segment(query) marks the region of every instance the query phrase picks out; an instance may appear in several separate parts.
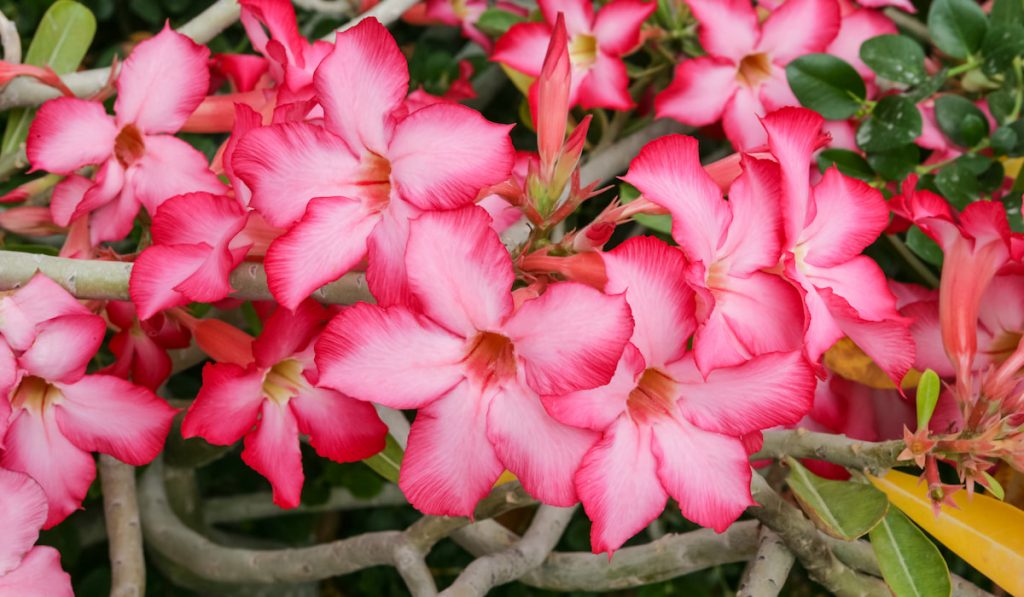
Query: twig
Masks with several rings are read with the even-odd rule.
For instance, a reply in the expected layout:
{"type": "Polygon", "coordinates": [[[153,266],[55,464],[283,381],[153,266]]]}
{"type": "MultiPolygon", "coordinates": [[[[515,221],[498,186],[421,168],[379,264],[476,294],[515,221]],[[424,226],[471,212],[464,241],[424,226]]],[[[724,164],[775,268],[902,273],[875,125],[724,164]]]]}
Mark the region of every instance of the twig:
{"type": "Polygon", "coordinates": [[[600,152],[593,155],[581,169],[581,185],[585,186],[593,182],[602,182],[610,179],[627,168],[630,162],[639,152],[642,147],[652,140],[669,134],[686,132],[688,129],[678,122],[668,119],[659,119],[636,132],[608,146],[600,152]]]}
{"type": "Polygon", "coordinates": [[[776,595],[780,592],[794,563],[795,559],[792,553],[775,533],[766,527],[762,527],[759,534],[759,545],[757,554],[751,561],[745,571],[737,592],[736,597],[768,597],[776,595]]]}
{"type": "Polygon", "coordinates": [[[138,503],[135,488],[135,468],[106,455],[99,455],[99,467],[104,503],[104,513],[109,541],[109,550],[112,573],[111,597],[140,597],[145,594],[145,574],[146,570],[138,503]]]}
{"type": "Polygon", "coordinates": [[[540,565],[554,548],[574,514],[576,507],[564,508],[542,505],[538,510],[527,532],[517,543],[497,553],[478,558],[466,567],[456,580],[442,595],[457,597],[484,595],[492,588],[512,581],[540,565]]]}
{"type": "Polygon", "coordinates": [[[25,169],[28,167],[27,157],[23,145],[10,153],[0,156],[0,182],[8,180],[12,175],[25,169]]]}
{"type": "Polygon", "coordinates": [[[293,0],[295,6],[325,15],[337,17],[348,15],[354,12],[355,8],[352,2],[348,0],[293,0]]]}
{"type": "Polygon", "coordinates": [[[780,459],[788,455],[798,458],[810,458],[822,460],[857,470],[866,470],[875,474],[895,466],[898,461],[897,457],[904,448],[904,443],[900,440],[893,440],[882,442],[868,442],[851,439],[843,435],[835,435],[808,431],[804,429],[782,431],[769,431],[764,433],[764,443],[762,449],[751,457],[752,460],[773,459],[780,459]]]}
{"type": "Polygon", "coordinates": [[[921,261],[907,246],[904,241],[894,234],[889,234],[884,236],[894,249],[921,280],[923,282],[931,288],[937,288],[939,285],[939,279],[924,262],[921,261]]]}
{"type": "Polygon", "coordinates": [[[21,40],[15,24],[11,21],[0,11],[0,44],[3,50],[3,60],[8,63],[13,64],[20,64],[22,60],[22,53],[21,40]]]}
{"type": "Polygon", "coordinates": [[[759,474],[752,478],[752,496],[761,506],[749,508],[748,512],[778,534],[813,579],[838,596],[864,596],[889,594],[885,584],[876,578],[857,573],[837,558],[811,521],[804,516],[799,509],[782,499],[759,474]]]}
{"type": "Polygon", "coordinates": [[[396,485],[387,483],[378,494],[369,498],[356,497],[345,488],[334,488],[325,502],[314,505],[301,505],[295,509],[284,510],[273,503],[270,492],[213,498],[204,501],[203,513],[206,524],[233,523],[248,520],[269,518],[293,514],[338,511],[346,511],[359,509],[408,505],[405,497],[396,485]]]}
{"type": "Polygon", "coordinates": [[[396,21],[409,9],[418,3],[420,0],[384,0],[367,11],[358,15],[340,27],[334,32],[329,33],[322,38],[323,40],[333,42],[335,38],[336,32],[343,32],[353,27],[366,18],[374,17],[385,26],[389,26],[396,21]]]}

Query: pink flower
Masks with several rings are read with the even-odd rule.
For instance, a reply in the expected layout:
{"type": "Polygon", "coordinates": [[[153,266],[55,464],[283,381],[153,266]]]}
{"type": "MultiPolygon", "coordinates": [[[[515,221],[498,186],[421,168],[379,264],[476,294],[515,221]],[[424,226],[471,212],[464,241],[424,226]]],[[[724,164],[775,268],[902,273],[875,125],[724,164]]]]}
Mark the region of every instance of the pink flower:
{"type": "Polygon", "coordinates": [[[540,74],[557,16],[563,13],[568,34],[568,49],[572,66],[570,100],[570,105],[579,105],[585,109],[600,108],[627,110],[633,107],[634,103],[628,92],[628,75],[622,57],[635,49],[640,42],[640,27],[656,8],[656,3],[642,0],[613,0],[594,14],[593,5],[589,0],[539,0],[538,4],[545,19],[544,23],[520,23],[513,26],[496,43],[491,59],[535,78],[540,74]]]}
{"type": "MultiPolygon", "coordinates": [[[[476,24],[480,17],[489,7],[487,0],[427,0],[425,4],[425,11],[424,15],[427,19],[453,26],[460,26],[464,37],[477,43],[486,52],[490,52],[493,45],[490,38],[477,28],[476,24]]],[[[526,18],[529,12],[523,7],[513,2],[500,1],[494,2],[494,8],[526,18]]]]}
{"type": "Polygon", "coordinates": [[[564,506],[577,502],[571,478],[595,434],[560,424],[548,416],[536,394],[559,394],[598,386],[609,381],[633,326],[625,300],[577,283],[553,283],[541,297],[522,302],[511,291],[515,276],[510,258],[480,207],[469,207],[458,210],[426,213],[411,222],[406,260],[410,288],[421,308],[359,304],[342,310],[332,321],[316,346],[321,383],[357,398],[401,409],[417,408],[398,483],[412,504],[426,514],[471,516],[476,503],[488,493],[504,468],[514,472],[529,492],[545,503],[564,506]]]}
{"type": "Polygon", "coordinates": [[[473,203],[482,189],[508,178],[514,155],[506,126],[489,123],[479,113],[458,104],[434,104],[406,115],[404,105],[409,80],[406,62],[392,37],[377,20],[369,19],[338,35],[334,49],[314,75],[314,87],[325,114],[324,125],[302,122],[278,124],[250,131],[240,140],[232,160],[233,168],[252,191],[251,205],[273,226],[289,229],[268,250],[266,261],[269,288],[281,304],[292,309],[317,288],[353,269],[369,252],[368,280],[375,297],[384,304],[402,300],[407,296],[403,259],[409,219],[423,210],[450,209],[473,203]]]}
{"type": "Polygon", "coordinates": [[[757,118],[784,106],[799,105],[787,82],[784,68],[790,61],[805,54],[825,51],[840,29],[840,10],[835,0],[788,0],[760,24],[754,8],[748,0],[686,0],[700,25],[699,39],[708,55],[680,62],[673,83],[655,99],[658,117],[670,117],[690,126],[706,126],[721,119],[727,136],[737,150],[748,150],[765,144],[765,133],[757,118]]]}
{"type": "Polygon", "coordinates": [[[613,552],[662,512],[669,496],[675,499],[687,519],[721,532],[754,503],[750,493],[751,472],[748,447],[759,445],[760,431],[778,425],[797,423],[810,409],[814,385],[814,373],[798,351],[761,355],[734,367],[716,369],[703,376],[685,347],[695,327],[693,293],[686,283],[687,265],[682,253],[656,239],[647,237],[631,239],[603,256],[608,273],[607,293],[624,292],[635,319],[634,332],[610,383],[600,388],[543,397],[549,413],[563,422],[600,432],[601,440],[588,451],[574,479],[587,516],[593,521],[591,540],[593,552],[613,552]]]}
{"type": "Polygon", "coordinates": [[[159,313],[148,319],[140,320],[132,303],[124,301],[109,301],[106,306],[107,316],[111,324],[119,330],[110,340],[108,345],[117,360],[101,372],[127,379],[154,391],[169,378],[172,366],[167,350],[189,347],[191,340],[190,331],[170,314],[159,313]]]}
{"type": "Polygon", "coordinates": [[[293,508],[299,504],[303,480],[299,435],[308,435],[313,448],[322,456],[338,462],[351,462],[364,459],[384,449],[387,430],[371,405],[319,386],[317,369],[313,362],[313,342],[328,318],[327,310],[312,300],[305,300],[293,311],[279,308],[268,318],[260,337],[236,348],[237,355],[233,361],[208,364],[203,369],[203,385],[181,424],[183,437],[201,437],[215,445],[230,445],[245,437],[242,459],[271,482],[275,503],[284,508],[293,508]]]}
{"type": "Polygon", "coordinates": [[[814,362],[844,334],[851,339],[883,369],[897,385],[913,364],[914,348],[908,320],[898,314],[895,298],[889,288],[884,274],[875,262],[860,253],[876,240],[889,223],[889,209],[880,192],[862,182],[843,175],[833,166],[816,186],[810,186],[808,167],[824,121],[817,113],[801,108],[785,108],[763,118],[771,152],[779,163],[782,175],[784,250],[783,264],[786,275],[798,285],[803,294],[808,319],[805,337],[807,355],[814,362]]]}
{"type": "Polygon", "coordinates": [[[0,493],[3,497],[3,507],[0,511],[0,554],[0,594],[18,596],[73,597],[70,576],[61,569],[60,554],[56,549],[46,546],[33,546],[38,538],[39,530],[47,519],[47,499],[42,489],[31,478],[24,474],[0,468],[0,493]]]}
{"type": "Polygon", "coordinates": [[[743,172],[731,185],[726,202],[716,183],[700,164],[697,141],[690,137],[675,135],[661,138],[647,145],[633,161],[624,180],[637,187],[646,199],[665,208],[672,216],[673,234],[688,262],[687,277],[696,290],[696,319],[698,327],[694,341],[694,358],[701,372],[741,363],[760,353],[798,350],[801,343],[804,317],[800,296],[789,282],[776,274],[765,272],[778,264],[782,247],[782,220],[780,212],[780,180],[778,168],[774,162],[743,156],[743,172]]]}
{"type": "Polygon", "coordinates": [[[108,454],[135,467],[150,462],[161,450],[175,411],[148,389],[110,375],[85,375],[86,367],[103,341],[106,325],[52,281],[38,274],[24,287],[2,301],[0,315],[5,324],[0,330],[5,341],[0,343],[0,418],[0,467],[29,474],[44,490],[49,503],[46,529],[60,522],[79,506],[95,476],[94,451],[108,454]],[[22,314],[31,330],[6,325],[22,314]]]}
{"type": "Polygon", "coordinates": [[[139,44],[122,66],[116,85],[118,93],[114,117],[107,115],[101,102],[72,98],[57,98],[41,106],[30,128],[26,151],[33,168],[70,176],[55,187],[51,206],[54,222],[63,227],[81,215],[91,214],[91,243],[118,240],[129,234],[140,204],[153,214],[164,200],[174,195],[195,191],[222,192],[224,187],[210,170],[204,156],[187,143],[172,136],[205,97],[209,79],[206,63],[209,50],[166,27],[160,34],[139,44]],[[95,181],[91,182],[75,174],[78,169],[89,165],[98,165],[95,181]]]}
{"type": "Polygon", "coordinates": [[[864,80],[869,83],[873,82],[875,77],[874,72],[860,59],[860,46],[869,39],[881,35],[900,33],[892,20],[880,11],[854,6],[845,0],[841,0],[841,24],[837,34],[825,51],[842,59],[855,68],[864,80]]]}

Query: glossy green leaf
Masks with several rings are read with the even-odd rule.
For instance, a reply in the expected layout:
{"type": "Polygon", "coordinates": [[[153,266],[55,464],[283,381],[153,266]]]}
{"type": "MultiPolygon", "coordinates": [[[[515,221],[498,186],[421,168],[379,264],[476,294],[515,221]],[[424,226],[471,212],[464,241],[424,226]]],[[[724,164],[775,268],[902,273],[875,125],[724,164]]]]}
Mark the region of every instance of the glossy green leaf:
{"type": "Polygon", "coordinates": [[[834,537],[846,540],[853,540],[867,533],[879,523],[885,515],[888,508],[888,501],[884,494],[871,485],[849,481],[840,481],[825,479],[815,475],[793,458],[787,458],[787,463],[791,470],[787,482],[803,509],[821,530],[834,537]]]}
{"type": "Polygon", "coordinates": [[[866,160],[877,173],[887,180],[900,181],[915,170],[920,160],[920,150],[915,144],[908,144],[891,150],[869,153],[866,160]]]}
{"type": "Polygon", "coordinates": [[[509,28],[518,23],[525,22],[526,18],[521,15],[497,8],[487,8],[480,16],[476,23],[476,27],[485,33],[493,37],[498,37],[507,32],[509,28]]]}
{"type": "Polygon", "coordinates": [[[786,75],[791,88],[802,105],[818,112],[828,120],[842,120],[852,116],[861,108],[861,102],[866,95],[866,88],[864,82],[854,68],[840,58],[827,54],[808,54],[791,61],[786,68],[786,75]]]}
{"type": "Polygon", "coordinates": [[[989,126],[988,121],[983,112],[969,100],[961,96],[949,94],[942,96],[935,100],[935,119],[941,131],[952,141],[956,144],[965,147],[973,147],[989,134],[989,126]]]}
{"type": "Polygon", "coordinates": [[[923,122],[919,111],[912,101],[900,95],[891,95],[880,100],[874,109],[871,117],[861,124],[856,135],[856,140],[861,149],[870,152],[891,150],[913,142],[921,133],[923,122]]]}
{"type": "Polygon", "coordinates": [[[983,67],[984,72],[991,77],[1011,70],[1015,58],[1024,55],[1024,25],[999,23],[993,25],[987,32],[982,45],[981,52],[984,58],[983,67]]]}
{"type": "Polygon", "coordinates": [[[974,171],[967,162],[957,160],[943,168],[935,175],[935,184],[940,194],[960,211],[970,203],[977,200],[980,196],[981,190],[978,177],[979,173],[974,171]]]}
{"type": "Polygon", "coordinates": [[[990,143],[993,150],[998,155],[1014,155],[1015,150],[1020,140],[1015,128],[1008,126],[1001,126],[994,131],[990,139],[990,143]]]}
{"type": "MultiPolygon", "coordinates": [[[[57,0],[45,13],[25,54],[24,63],[36,66],[49,66],[58,74],[67,74],[78,68],[92,42],[96,29],[96,19],[88,8],[72,0],[57,0]]],[[[35,111],[27,108],[18,108],[10,111],[7,125],[0,148],[0,152],[6,154],[14,151],[25,141],[31,121],[35,111]]]]}
{"type": "Polygon", "coordinates": [[[896,597],[942,597],[951,595],[951,584],[948,567],[939,550],[918,527],[896,508],[892,507],[879,525],[870,532],[870,540],[884,578],[896,597]]]}
{"type": "Polygon", "coordinates": [[[988,26],[988,19],[978,4],[972,0],[935,0],[932,4],[927,17],[928,28],[935,45],[945,53],[953,58],[964,59],[980,48],[988,26]]]}
{"type": "Polygon", "coordinates": [[[937,267],[941,267],[943,262],[943,252],[940,246],[933,240],[927,236],[916,226],[912,226],[907,232],[906,245],[913,253],[926,262],[937,267]]]}
{"type": "Polygon", "coordinates": [[[1024,0],[995,0],[992,5],[990,12],[991,23],[1024,25],[1024,0]]]}
{"type": "Polygon", "coordinates": [[[939,398],[941,387],[941,382],[936,372],[931,369],[927,369],[919,379],[916,393],[917,430],[921,430],[927,428],[934,411],[939,398]]]}
{"type": "Polygon", "coordinates": [[[917,85],[924,82],[928,78],[924,67],[925,55],[923,49],[913,40],[906,36],[889,34],[879,36],[869,39],[862,44],[860,50],[860,56],[864,63],[879,76],[885,79],[909,85],[917,85]]]}
{"type": "Polygon", "coordinates": [[[865,181],[872,181],[875,177],[875,172],[864,157],[853,151],[842,149],[826,149],[818,154],[817,161],[819,169],[823,172],[834,165],[845,175],[865,181]]]}
{"type": "Polygon", "coordinates": [[[385,448],[382,451],[375,455],[363,460],[364,463],[384,478],[394,483],[398,482],[399,474],[404,454],[404,452],[401,447],[391,434],[387,435],[385,448]]]}

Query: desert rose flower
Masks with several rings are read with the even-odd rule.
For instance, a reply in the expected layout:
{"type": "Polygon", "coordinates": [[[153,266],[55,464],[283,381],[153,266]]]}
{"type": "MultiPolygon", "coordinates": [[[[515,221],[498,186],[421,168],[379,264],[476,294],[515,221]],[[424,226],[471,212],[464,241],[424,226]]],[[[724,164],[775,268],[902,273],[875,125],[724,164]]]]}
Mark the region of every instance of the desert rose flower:
{"type": "Polygon", "coordinates": [[[0,468],[0,545],[0,594],[15,596],[73,597],[70,576],[62,570],[60,563],[60,553],[51,546],[34,546],[42,526],[47,518],[47,498],[38,484],[25,474],[0,468]]]}

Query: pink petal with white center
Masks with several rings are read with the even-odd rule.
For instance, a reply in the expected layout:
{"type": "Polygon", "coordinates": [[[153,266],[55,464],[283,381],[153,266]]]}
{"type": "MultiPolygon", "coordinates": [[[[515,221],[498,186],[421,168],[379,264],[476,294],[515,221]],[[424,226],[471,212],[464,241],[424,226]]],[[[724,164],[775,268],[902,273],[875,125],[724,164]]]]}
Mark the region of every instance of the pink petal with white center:
{"type": "Polygon", "coordinates": [[[0,455],[0,467],[27,474],[41,486],[48,499],[48,511],[44,528],[49,528],[64,520],[69,514],[79,508],[95,476],[95,464],[92,456],[71,443],[61,432],[51,407],[42,413],[24,410],[17,414],[8,429],[4,442],[4,449],[0,455]]]}
{"type": "Polygon", "coordinates": [[[726,106],[739,86],[737,80],[737,68],[734,63],[714,56],[703,56],[681,62],[676,68],[674,77],[670,85],[656,97],[655,104],[657,117],[669,117],[690,126],[706,126],[721,119],[726,106]]]}
{"type": "Polygon", "coordinates": [[[501,37],[497,40],[491,59],[530,76],[536,76],[540,73],[551,37],[551,27],[545,23],[520,23],[513,26],[501,37]]]}
{"type": "Polygon", "coordinates": [[[604,290],[610,294],[624,293],[633,314],[634,328],[630,342],[637,347],[649,367],[658,367],[678,359],[686,352],[688,340],[696,327],[694,316],[694,294],[686,281],[687,265],[681,251],[654,237],[633,237],[603,256],[608,281],[604,290]]]}
{"type": "Polygon", "coordinates": [[[773,64],[769,67],[770,76],[761,83],[757,91],[757,95],[766,112],[771,112],[784,107],[799,106],[800,104],[789,85],[784,67],[778,64],[773,64]]]}
{"type": "Polygon", "coordinates": [[[320,197],[310,201],[302,218],[286,233],[275,240],[268,249],[265,262],[269,287],[275,298],[286,308],[294,309],[315,290],[345,274],[361,261],[366,252],[366,240],[380,217],[369,211],[358,201],[343,197],[320,197]]]}
{"type": "Polygon", "coordinates": [[[508,178],[514,161],[514,149],[508,134],[511,126],[490,123],[477,112],[462,105],[442,103],[426,107],[411,114],[396,126],[387,154],[391,162],[391,176],[401,197],[421,209],[450,209],[471,204],[481,190],[508,178]]]}
{"type": "Polygon", "coordinates": [[[808,264],[803,268],[806,279],[818,289],[829,288],[838,296],[842,297],[863,318],[871,320],[898,319],[895,297],[889,289],[884,272],[870,257],[859,255],[844,263],[828,268],[819,268],[808,264]]]}
{"type": "Polygon", "coordinates": [[[570,37],[582,33],[590,33],[594,19],[593,7],[592,3],[586,0],[539,0],[538,5],[547,23],[555,23],[558,13],[562,13],[565,19],[566,27],[570,37]]]}
{"type": "Polygon", "coordinates": [[[805,261],[816,266],[828,267],[843,263],[857,256],[884,231],[889,221],[889,208],[880,192],[864,183],[841,174],[835,166],[826,171],[823,179],[814,189],[815,216],[802,232],[800,245],[805,249],[805,261]]]}
{"type": "Polygon", "coordinates": [[[302,302],[294,310],[284,309],[277,309],[265,321],[261,334],[253,343],[253,352],[258,366],[271,367],[279,362],[305,350],[330,318],[330,312],[314,300],[310,299],[302,302]]]}
{"type": "Polygon", "coordinates": [[[72,190],[71,197],[66,199],[58,198],[61,202],[55,209],[51,203],[51,209],[54,213],[55,222],[57,217],[67,218],[69,224],[80,217],[91,213],[109,205],[116,200],[127,198],[137,211],[138,206],[131,198],[131,189],[125,189],[126,173],[120,162],[114,159],[109,159],[101,165],[95,177],[95,181],[83,194],[79,201],[72,206],[67,204],[72,203],[76,191],[72,190]]]}
{"type": "Polygon", "coordinates": [[[20,351],[28,349],[37,332],[36,326],[45,321],[64,315],[88,315],[92,313],[58,284],[41,273],[37,273],[21,288],[10,295],[0,298],[0,332],[12,349],[20,351]]]}
{"type": "MultiPolygon", "coordinates": [[[[94,247],[105,241],[117,241],[125,238],[132,230],[135,218],[139,211],[141,205],[134,196],[132,189],[128,188],[130,181],[114,198],[115,199],[93,211],[88,220],[89,243],[94,247]]],[[[79,219],[76,217],[72,224],[79,219]]]]}
{"type": "Polygon", "coordinates": [[[159,34],[138,44],[122,65],[116,84],[118,92],[115,107],[119,127],[133,122],[146,134],[177,132],[205,97],[209,87],[209,70],[207,64],[210,53],[207,48],[172,30],[168,24],[159,34]]]}
{"type": "Polygon", "coordinates": [[[228,197],[202,192],[196,192],[173,197],[166,200],[154,214],[151,228],[152,242],[158,245],[189,244],[206,243],[213,247],[220,244],[236,234],[244,224],[245,211],[237,201],[228,197]]]}
{"type": "Polygon", "coordinates": [[[780,174],[776,163],[769,160],[761,160],[744,155],[742,159],[743,173],[734,181],[728,193],[732,216],[726,239],[719,251],[719,261],[725,265],[732,276],[746,276],[760,269],[774,267],[779,259],[782,239],[781,218],[779,212],[780,190],[780,174]]]}
{"type": "Polygon", "coordinates": [[[642,23],[656,10],[656,3],[643,0],[613,0],[599,10],[594,21],[593,34],[597,38],[598,46],[602,51],[615,55],[622,55],[627,53],[640,43],[640,30],[642,23]]]}
{"type": "Polygon", "coordinates": [[[71,174],[79,168],[88,165],[99,164],[112,157],[117,129],[112,118],[106,112],[102,103],[75,98],[58,98],[44,103],[33,119],[26,142],[26,155],[33,170],[44,170],[58,174],[71,174]]]}
{"type": "Polygon", "coordinates": [[[367,458],[383,450],[388,430],[371,404],[353,399],[332,390],[313,388],[308,392],[301,393],[290,400],[289,405],[297,421],[299,431],[309,436],[311,445],[319,455],[337,462],[353,462],[367,458]]]}
{"type": "MultiPolygon", "coordinates": [[[[881,35],[899,33],[893,21],[881,12],[867,9],[859,9],[842,17],[841,25],[837,35],[825,51],[842,59],[852,66],[867,80],[874,80],[874,74],[860,58],[860,46],[869,39],[881,35]]],[[[868,4],[862,2],[863,7],[868,4]]]]}
{"type": "Polygon", "coordinates": [[[189,407],[181,426],[183,438],[200,437],[215,445],[231,445],[251,430],[256,423],[260,406],[264,401],[262,393],[263,371],[252,367],[244,369],[237,365],[229,363],[209,363],[203,367],[203,383],[196,398],[189,407]]]}
{"type": "Polygon", "coordinates": [[[698,370],[692,359],[686,358],[670,366],[668,372],[679,384],[679,399],[676,404],[677,410],[693,424],[704,430],[734,436],[738,436],[782,425],[792,425],[807,415],[811,408],[816,382],[814,371],[798,351],[786,353],[771,353],[755,357],[741,365],[713,370],[705,378],[698,370]]]}
{"type": "Polygon", "coordinates": [[[136,199],[143,204],[151,214],[155,213],[163,201],[173,196],[193,192],[205,192],[215,194],[222,194],[228,190],[210,170],[206,159],[203,154],[183,140],[167,135],[145,137],[146,147],[145,155],[129,169],[129,177],[136,199]]]}
{"type": "Polygon", "coordinates": [[[679,135],[670,135],[656,140],[646,145],[632,162],[624,180],[639,189],[645,198],[667,209],[672,216],[673,237],[680,245],[690,260],[703,262],[707,268],[714,262],[731,218],[728,207],[718,187],[700,164],[696,138],[679,135]]]}
{"type": "Polygon", "coordinates": [[[574,96],[578,105],[584,109],[603,108],[615,110],[627,110],[633,107],[634,103],[628,89],[629,79],[624,61],[620,58],[599,50],[596,54],[596,61],[581,79],[578,90],[574,96]]]}
{"type": "Polygon", "coordinates": [[[244,462],[267,479],[272,486],[274,503],[282,508],[293,508],[299,505],[304,477],[302,468],[298,425],[295,417],[289,407],[270,400],[264,400],[260,412],[260,418],[254,431],[245,436],[242,458],[244,462]]]}
{"type": "Polygon", "coordinates": [[[522,305],[505,325],[503,331],[511,340],[524,369],[527,382],[532,389],[542,395],[563,393],[592,388],[608,383],[615,372],[616,365],[633,330],[633,321],[625,297],[607,295],[580,283],[565,282],[550,285],[543,295],[522,305]]]}
{"type": "Polygon", "coordinates": [[[19,566],[7,574],[0,577],[0,594],[27,597],[73,597],[71,578],[60,566],[60,552],[49,546],[39,546],[31,549],[26,555],[19,566]]]}
{"type": "Polygon", "coordinates": [[[585,456],[575,476],[575,484],[586,514],[592,521],[591,542],[593,553],[606,552],[610,554],[643,529],[664,511],[668,496],[657,475],[657,464],[652,451],[652,434],[649,426],[638,426],[627,416],[620,416],[609,428],[601,439],[585,456]]]}
{"type": "Polygon", "coordinates": [[[291,63],[302,58],[302,49],[306,42],[299,31],[293,6],[290,1],[274,0],[240,0],[244,15],[250,18],[243,18],[242,22],[248,36],[252,41],[253,46],[258,52],[266,54],[268,40],[263,29],[264,25],[273,40],[277,41],[287,53],[287,63],[291,63]]]}
{"type": "Polygon", "coordinates": [[[454,333],[464,337],[471,337],[478,331],[492,331],[498,329],[513,309],[511,290],[515,277],[510,257],[495,232],[491,229],[489,217],[482,209],[472,206],[457,210],[442,212],[426,212],[410,223],[406,260],[410,287],[422,306],[424,314],[454,333]],[[435,249],[443,242],[446,248],[442,255],[435,249]]]}
{"type": "Polygon", "coordinates": [[[93,180],[77,175],[71,175],[58,183],[53,190],[50,203],[50,210],[53,221],[60,226],[68,226],[79,205],[83,200],[87,191],[93,186],[93,180]]]}
{"type": "Polygon", "coordinates": [[[487,415],[494,389],[485,390],[464,381],[438,400],[419,410],[412,425],[400,472],[399,485],[411,504],[423,514],[442,516],[472,516],[477,502],[488,494],[504,468],[499,460],[486,431],[487,415]]]}
{"type": "Polygon", "coordinates": [[[807,223],[810,216],[810,199],[809,168],[824,120],[815,112],[801,108],[784,108],[768,115],[761,121],[766,132],[770,151],[779,163],[782,177],[782,193],[783,217],[786,243],[784,247],[792,246],[807,223]]]}
{"type": "Polygon", "coordinates": [[[400,306],[382,308],[361,302],[342,310],[330,323],[316,344],[316,363],[320,375],[319,384],[359,399],[401,409],[420,408],[446,394],[463,378],[463,362],[467,341],[451,334],[425,317],[400,306]]]}
{"type": "Polygon", "coordinates": [[[386,154],[391,131],[394,125],[392,113],[400,107],[408,91],[409,78],[407,64],[394,39],[385,27],[374,18],[368,18],[337,36],[334,49],[317,68],[313,81],[317,96],[324,110],[327,128],[344,139],[355,152],[360,153],[365,149],[381,155],[386,154]]]}
{"type": "Polygon", "coordinates": [[[101,345],[106,328],[103,319],[95,315],[76,315],[59,316],[37,325],[38,331],[32,344],[18,359],[19,366],[31,374],[49,381],[59,381],[72,382],[84,375],[86,367],[101,345]]]}
{"type": "Polygon", "coordinates": [[[819,289],[818,293],[829,310],[837,326],[881,368],[898,387],[903,378],[913,365],[915,357],[915,349],[912,335],[909,330],[910,321],[901,317],[879,321],[869,321],[860,316],[848,302],[828,289],[819,289]]]}
{"type": "Polygon", "coordinates": [[[700,27],[698,32],[701,45],[711,56],[724,56],[738,63],[746,55],[752,53],[761,35],[757,16],[751,3],[744,0],[686,0],[700,27]]]}
{"type": "Polygon", "coordinates": [[[631,344],[627,344],[613,376],[608,384],[594,388],[565,394],[542,396],[542,401],[547,412],[557,420],[569,425],[597,431],[602,431],[613,425],[616,419],[626,411],[628,395],[636,388],[638,376],[647,366],[640,352],[631,344]]]}
{"type": "Polygon", "coordinates": [[[844,335],[817,290],[804,278],[800,278],[801,290],[805,301],[807,322],[804,334],[805,340],[804,349],[810,362],[817,362],[825,352],[844,335]]]}
{"type": "Polygon", "coordinates": [[[381,214],[381,220],[367,239],[368,261],[366,276],[368,288],[380,306],[402,305],[412,308],[418,308],[418,301],[411,292],[405,264],[410,223],[410,219],[416,217],[421,211],[402,201],[393,201],[381,214]]]}
{"type": "Polygon", "coordinates": [[[720,533],[724,531],[750,506],[756,505],[750,493],[751,470],[746,449],[740,439],[706,431],[694,426],[683,420],[666,418],[658,420],[653,429],[652,451],[657,462],[658,477],[665,489],[678,503],[684,517],[702,526],[709,527],[720,533]]]}
{"type": "Polygon", "coordinates": [[[835,0],[787,0],[782,6],[772,12],[762,25],[762,36],[757,50],[769,53],[775,62],[785,64],[801,55],[824,51],[833,40],[839,31],[841,20],[839,5],[835,0]]]}
{"type": "Polygon", "coordinates": [[[766,111],[757,93],[746,86],[740,85],[725,106],[722,117],[722,125],[728,139],[735,149],[739,151],[750,151],[756,148],[764,146],[766,139],[765,132],[759,121],[759,117],[764,115],[766,111]]]}
{"type": "Polygon", "coordinates": [[[487,434],[501,463],[518,478],[527,492],[545,504],[566,507],[578,502],[573,477],[586,453],[600,437],[596,432],[565,425],[552,418],[545,410],[536,394],[519,383],[512,382],[494,396],[487,414],[487,434]]]}
{"type": "Polygon", "coordinates": [[[278,124],[252,130],[240,140],[233,156],[232,163],[237,174],[252,191],[251,205],[273,226],[286,227],[302,217],[308,203],[312,198],[345,195],[357,178],[358,162],[342,139],[318,125],[303,122],[278,124]]]}
{"type": "Polygon", "coordinates": [[[0,529],[3,533],[4,541],[0,546],[0,578],[17,568],[23,558],[37,540],[40,529],[47,517],[47,499],[40,486],[29,477],[21,473],[0,468],[0,495],[4,496],[4,508],[0,510],[0,529]]]}
{"type": "Polygon", "coordinates": [[[150,390],[117,377],[106,375],[89,375],[72,384],[57,384],[64,397],[63,401],[54,407],[56,420],[61,431],[72,443],[85,451],[106,453],[134,467],[148,464],[162,449],[176,411],[150,390]]]}
{"type": "MultiPolygon", "coordinates": [[[[166,309],[187,304],[193,300],[177,288],[203,267],[212,256],[214,250],[206,244],[166,246],[154,245],[149,247],[136,259],[129,282],[129,293],[142,319],[147,319],[166,309]]],[[[223,285],[205,287],[212,294],[224,299],[231,290],[226,276],[211,279],[223,285]]]]}

